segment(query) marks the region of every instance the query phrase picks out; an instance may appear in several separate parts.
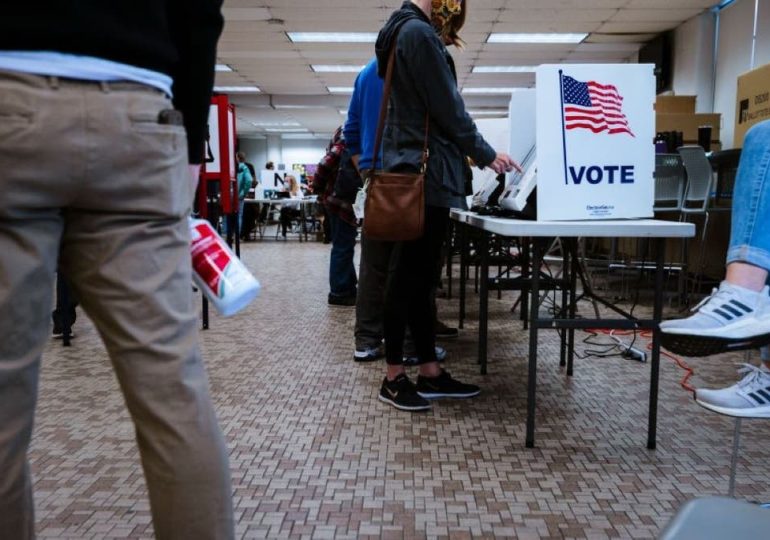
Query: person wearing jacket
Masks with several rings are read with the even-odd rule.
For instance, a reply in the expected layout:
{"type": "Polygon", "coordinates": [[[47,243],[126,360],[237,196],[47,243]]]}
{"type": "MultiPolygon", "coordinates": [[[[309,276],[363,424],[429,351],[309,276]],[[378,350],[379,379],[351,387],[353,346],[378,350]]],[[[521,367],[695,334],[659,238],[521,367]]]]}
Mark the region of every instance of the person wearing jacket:
{"type": "Polygon", "coordinates": [[[192,294],[189,217],[205,148],[206,126],[214,78],[216,47],[223,25],[222,0],[80,0],[76,2],[42,1],[5,3],[0,21],[0,232],[0,358],[0,537],[17,540],[34,539],[33,484],[27,460],[38,388],[41,355],[47,335],[57,261],[105,343],[136,431],[137,443],[146,480],[155,535],[159,539],[232,539],[234,531],[228,452],[215,415],[199,345],[197,308],[192,294]]]}
{"type": "Polygon", "coordinates": [[[449,219],[449,207],[463,207],[465,194],[465,156],[470,156],[481,168],[489,166],[499,174],[519,167],[507,154],[497,152],[484,140],[467,112],[458,88],[446,42],[461,44],[456,31],[464,21],[466,10],[462,0],[406,0],[399,10],[395,11],[379,33],[376,44],[378,72],[384,78],[391,49],[396,48],[390,100],[383,140],[383,166],[386,170],[419,172],[422,159],[426,115],[428,119],[428,157],[425,181],[425,228],[423,236],[417,240],[395,244],[386,287],[384,328],[386,348],[387,372],[379,393],[379,399],[401,410],[417,411],[430,409],[429,399],[445,397],[466,398],[478,395],[480,388],[456,380],[438,365],[435,348],[435,322],[431,294],[436,268],[449,219]],[[403,341],[407,323],[411,331],[419,361],[419,375],[416,386],[407,378],[403,364],[403,341]]]}
{"type": "Polygon", "coordinates": [[[243,226],[243,220],[245,201],[249,191],[252,187],[254,181],[254,177],[251,172],[245,161],[245,154],[241,152],[236,153],[238,165],[237,172],[238,200],[238,231],[242,238],[244,237],[243,226]]]}

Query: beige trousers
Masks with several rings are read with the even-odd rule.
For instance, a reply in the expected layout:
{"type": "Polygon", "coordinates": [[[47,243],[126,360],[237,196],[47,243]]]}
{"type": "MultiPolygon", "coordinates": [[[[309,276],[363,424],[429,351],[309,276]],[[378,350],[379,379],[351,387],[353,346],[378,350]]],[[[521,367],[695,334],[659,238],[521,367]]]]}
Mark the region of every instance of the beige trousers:
{"type": "Polygon", "coordinates": [[[196,312],[193,302],[187,218],[193,194],[188,176],[186,139],[183,127],[158,124],[158,113],[172,106],[162,94],[136,85],[75,82],[0,71],[0,538],[21,540],[35,537],[31,481],[26,455],[32,433],[41,352],[50,332],[50,311],[57,260],[105,343],[132,418],[148,488],[156,537],[163,539],[225,539],[234,537],[228,453],[212,406],[198,342],[196,312]]]}

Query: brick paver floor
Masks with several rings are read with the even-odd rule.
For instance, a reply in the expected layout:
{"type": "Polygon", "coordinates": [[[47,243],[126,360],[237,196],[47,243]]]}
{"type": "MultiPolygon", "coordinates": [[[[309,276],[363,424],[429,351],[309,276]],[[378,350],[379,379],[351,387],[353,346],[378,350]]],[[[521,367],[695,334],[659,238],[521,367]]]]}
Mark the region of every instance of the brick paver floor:
{"type": "MultiPolygon", "coordinates": [[[[683,502],[693,497],[726,493],[732,431],[732,421],[703,411],[678,385],[682,372],[668,359],[662,365],[657,451],[645,450],[649,365],[620,358],[593,358],[577,361],[575,374],[570,381],[559,366],[557,334],[544,331],[540,344],[537,449],[523,448],[527,337],[510,311],[516,293],[490,299],[489,376],[480,376],[475,362],[477,302],[471,291],[469,321],[458,340],[443,342],[450,354],[446,366],[456,377],[482,385],[483,395],[471,401],[440,401],[429,414],[401,413],[375,400],[384,370],[383,363],[357,364],[352,361],[353,309],[327,306],[329,246],[292,241],[245,244],[244,260],[263,283],[263,295],[245,311],[228,320],[212,314],[212,329],[201,334],[214,398],[230,450],[238,538],[653,538],[683,502]]],[[[152,538],[149,509],[131,425],[104,350],[90,321],[80,314],[73,347],[65,349],[53,339],[46,348],[31,462],[34,473],[38,533],[41,538],[152,538]]],[[[745,422],[737,492],[742,499],[770,501],[769,422],[745,422]]],[[[696,385],[715,386],[734,381],[734,363],[744,360],[741,354],[693,361],[696,385]]],[[[438,300],[442,319],[456,324],[457,301],[438,300]]]]}

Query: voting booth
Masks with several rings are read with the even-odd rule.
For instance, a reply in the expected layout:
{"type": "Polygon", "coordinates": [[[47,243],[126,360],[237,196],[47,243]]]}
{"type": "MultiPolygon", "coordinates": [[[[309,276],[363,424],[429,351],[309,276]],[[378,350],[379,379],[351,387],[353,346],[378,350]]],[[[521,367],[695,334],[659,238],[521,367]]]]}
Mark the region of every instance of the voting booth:
{"type": "Polygon", "coordinates": [[[655,78],[651,64],[564,64],[539,66],[536,77],[537,151],[537,208],[539,220],[591,220],[653,217],[654,200],[654,127],[655,78]]]}

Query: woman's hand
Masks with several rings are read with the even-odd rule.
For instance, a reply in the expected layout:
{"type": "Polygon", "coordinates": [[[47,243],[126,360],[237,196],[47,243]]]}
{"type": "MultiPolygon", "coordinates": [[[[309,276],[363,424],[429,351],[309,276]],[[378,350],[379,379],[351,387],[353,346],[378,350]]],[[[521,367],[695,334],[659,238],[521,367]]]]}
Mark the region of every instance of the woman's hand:
{"type": "Polygon", "coordinates": [[[510,172],[514,169],[523,174],[523,171],[518,163],[511,158],[507,153],[497,153],[495,160],[488,166],[498,174],[510,172]]]}

